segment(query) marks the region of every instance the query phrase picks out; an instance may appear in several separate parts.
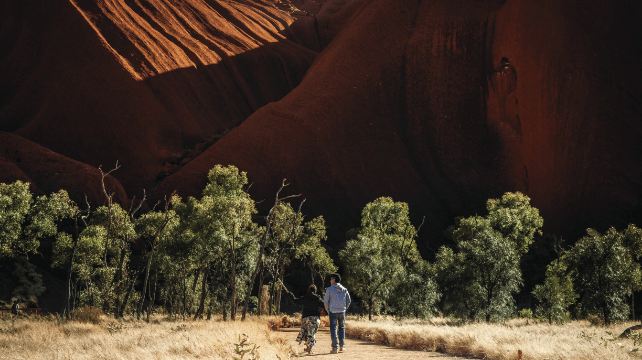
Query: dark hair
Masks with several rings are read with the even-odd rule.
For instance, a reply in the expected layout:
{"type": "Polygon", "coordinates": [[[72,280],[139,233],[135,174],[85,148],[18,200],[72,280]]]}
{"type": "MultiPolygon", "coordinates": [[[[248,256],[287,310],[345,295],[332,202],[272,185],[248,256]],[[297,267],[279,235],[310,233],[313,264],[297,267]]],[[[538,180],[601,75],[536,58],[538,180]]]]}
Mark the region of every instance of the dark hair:
{"type": "Polygon", "coordinates": [[[308,289],[307,291],[310,292],[316,293],[317,289],[316,285],[312,284],[311,284],[308,289]]]}
{"type": "Polygon", "coordinates": [[[333,278],[335,279],[335,283],[339,283],[341,282],[341,278],[339,274],[338,273],[334,273],[330,275],[331,280],[333,278]]]}

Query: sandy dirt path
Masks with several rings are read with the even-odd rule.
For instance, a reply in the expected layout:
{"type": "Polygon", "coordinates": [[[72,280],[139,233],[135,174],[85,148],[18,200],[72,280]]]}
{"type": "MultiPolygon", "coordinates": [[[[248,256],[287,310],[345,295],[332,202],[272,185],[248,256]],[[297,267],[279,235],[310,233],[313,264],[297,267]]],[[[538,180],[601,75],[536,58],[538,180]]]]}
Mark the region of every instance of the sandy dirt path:
{"type": "Polygon", "coordinates": [[[440,358],[445,360],[452,359],[464,359],[433,352],[428,352],[399,349],[387,346],[380,345],[370,342],[352,339],[346,339],[346,353],[330,354],[331,346],[331,339],[328,327],[323,327],[319,329],[316,336],[317,342],[313,349],[315,354],[309,355],[303,352],[304,344],[300,345],[295,341],[300,327],[294,327],[292,328],[283,328],[279,330],[288,334],[288,342],[292,349],[305,356],[317,356],[321,357],[325,360],[342,359],[367,360],[378,359],[393,359],[418,360],[440,358]]]}

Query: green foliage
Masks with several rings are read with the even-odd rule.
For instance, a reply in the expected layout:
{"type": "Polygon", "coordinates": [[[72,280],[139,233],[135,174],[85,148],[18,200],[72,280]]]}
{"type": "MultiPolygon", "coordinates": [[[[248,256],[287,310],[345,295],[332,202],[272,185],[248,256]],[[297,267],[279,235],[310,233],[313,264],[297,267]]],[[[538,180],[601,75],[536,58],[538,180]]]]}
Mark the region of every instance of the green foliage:
{"type": "Polygon", "coordinates": [[[457,248],[457,252],[445,247],[440,248],[435,266],[437,280],[444,295],[442,300],[445,313],[470,319],[485,318],[486,322],[491,320],[500,321],[507,318],[514,310],[513,294],[517,293],[522,283],[520,264],[521,257],[527,252],[536,232],[542,227],[543,221],[537,209],[530,206],[528,197],[518,192],[504,194],[501,199],[491,199],[486,203],[489,214],[485,217],[476,216],[467,218],[457,218],[456,228],[451,232],[457,248]]]}
{"type": "Polygon", "coordinates": [[[361,230],[359,234],[366,237],[377,238],[381,243],[383,247],[382,251],[393,254],[405,265],[417,261],[421,258],[416,246],[414,239],[417,234],[415,227],[410,223],[408,203],[394,202],[390,197],[381,197],[372,202],[367,204],[362,211],[361,230]]]}
{"type": "Polygon", "coordinates": [[[37,252],[41,238],[55,235],[57,231],[56,222],[70,216],[75,207],[74,203],[70,200],[66,191],[62,190],[49,196],[40,196],[34,199],[29,189],[29,184],[17,181],[11,184],[0,183],[0,259],[20,255],[25,255],[37,252]]]}
{"type": "MultiPolygon", "coordinates": [[[[430,317],[435,311],[435,304],[439,296],[430,265],[422,259],[417,249],[415,238],[418,232],[410,222],[408,204],[401,202],[394,202],[390,197],[382,197],[366,205],[362,212],[361,226],[355,239],[348,241],[345,249],[339,252],[339,256],[345,267],[345,275],[352,292],[368,302],[369,318],[378,303],[387,303],[400,316],[430,317]]],[[[357,229],[353,229],[346,235],[354,235],[357,229]]]]}
{"type": "Polygon", "coordinates": [[[562,323],[571,320],[567,314],[568,307],[575,303],[578,297],[573,288],[573,276],[572,272],[568,271],[566,262],[556,260],[547,266],[545,283],[542,285],[537,285],[532,293],[540,303],[537,307],[536,312],[538,317],[549,321],[549,323],[562,323]]]}
{"type": "MultiPolygon", "coordinates": [[[[115,301],[123,295],[117,290],[123,287],[125,278],[122,274],[127,272],[131,245],[143,235],[136,232],[135,225],[128,213],[117,204],[112,204],[108,206],[102,206],[95,210],[92,223],[79,234],[75,251],[72,236],[65,233],[58,234],[53,250],[52,266],[66,268],[71,260],[72,264],[71,270],[78,278],[78,305],[99,307],[106,311],[112,310],[115,301]]],[[[153,215],[145,215],[144,218],[153,215]]]]}
{"type": "Polygon", "coordinates": [[[197,304],[199,313],[202,314],[208,294],[213,303],[225,304],[229,301],[236,305],[236,299],[244,294],[247,280],[252,271],[251,267],[257,256],[257,241],[259,237],[259,229],[252,221],[252,215],[256,212],[254,202],[244,188],[248,183],[246,174],[233,166],[224,167],[217,165],[208,173],[208,182],[200,200],[190,197],[184,204],[178,196],[171,201],[180,220],[169,234],[166,240],[159,244],[159,268],[164,277],[173,281],[164,291],[164,297],[175,304],[181,303],[181,312],[191,312],[191,306],[197,304]],[[200,296],[195,297],[195,288],[200,287],[200,296]]]}
{"type": "Polygon", "coordinates": [[[522,283],[519,265],[520,256],[517,250],[513,247],[511,242],[492,229],[487,219],[479,218],[477,231],[471,240],[461,241],[457,244],[458,253],[454,253],[451,249],[442,247],[437,255],[436,266],[437,275],[444,294],[444,309],[446,313],[470,319],[485,318],[486,321],[500,321],[510,316],[514,310],[514,301],[512,295],[516,293],[522,283]]]}
{"type": "Polygon", "coordinates": [[[503,195],[501,199],[489,199],[487,202],[487,209],[489,213],[485,219],[488,223],[480,224],[480,217],[474,217],[464,218],[459,220],[458,227],[453,233],[453,238],[455,242],[470,240],[474,235],[480,226],[490,227],[508,242],[512,243],[514,249],[518,251],[520,256],[528,252],[529,246],[533,241],[535,233],[539,231],[543,225],[543,220],[539,215],[539,211],[530,205],[530,198],[520,192],[512,193],[508,192],[503,195]]]}
{"type": "Polygon", "coordinates": [[[528,308],[523,308],[525,309],[520,310],[518,314],[519,319],[520,318],[531,319],[533,318],[533,314],[532,310],[528,308]]]}
{"type": "Polygon", "coordinates": [[[439,301],[441,295],[439,292],[437,284],[434,280],[434,272],[430,264],[424,260],[419,260],[410,267],[399,272],[392,293],[395,295],[389,297],[389,304],[398,317],[412,317],[424,319],[432,317],[437,311],[435,304],[439,301]]]}
{"type": "MultiPolygon", "coordinates": [[[[289,203],[280,202],[272,210],[270,218],[270,231],[267,235],[264,256],[262,260],[263,268],[273,280],[273,284],[283,280],[285,268],[289,266],[294,259],[302,260],[310,268],[313,278],[316,273],[323,284],[326,275],[338,271],[323,244],[327,239],[325,221],[322,215],[306,222],[300,210],[295,212],[289,203]]],[[[280,311],[280,300],[281,286],[274,288],[275,311],[280,311]]]]}
{"type": "Polygon", "coordinates": [[[373,307],[377,300],[382,300],[387,298],[394,285],[394,281],[402,270],[402,265],[398,258],[388,252],[383,252],[383,244],[379,239],[358,235],[357,239],[348,241],[345,248],[339,252],[339,256],[344,266],[344,273],[351,292],[367,301],[369,306],[369,314],[371,319],[373,307]]]}
{"type": "Polygon", "coordinates": [[[295,258],[305,260],[312,272],[318,275],[322,282],[329,274],[334,273],[338,270],[323,244],[327,240],[325,220],[320,216],[303,224],[303,229],[300,240],[296,246],[296,251],[295,258]]]}
{"type": "Polygon", "coordinates": [[[250,360],[257,359],[259,358],[258,351],[259,346],[256,345],[249,342],[249,337],[244,333],[242,339],[240,334],[238,343],[234,344],[235,346],[235,354],[240,355],[240,357],[233,356],[233,360],[242,360],[247,354],[250,360]]]}
{"type": "Polygon", "coordinates": [[[634,224],[629,224],[622,234],[622,241],[624,246],[628,249],[630,253],[635,259],[639,260],[642,255],[642,229],[637,228],[634,224]]]}
{"type": "Polygon", "coordinates": [[[610,228],[604,235],[592,229],[587,230],[588,235],[579,240],[571,250],[565,254],[564,259],[568,264],[569,269],[576,274],[574,284],[581,297],[582,307],[589,314],[602,316],[604,323],[608,325],[612,320],[626,319],[628,315],[628,307],[626,300],[633,290],[640,288],[642,274],[638,263],[634,261],[631,249],[626,246],[634,242],[627,240],[627,230],[623,233],[617,232],[614,228],[610,228]]]}
{"type": "Polygon", "coordinates": [[[13,295],[20,299],[27,299],[36,304],[38,303],[38,298],[46,289],[44,285],[42,275],[37,272],[35,266],[29,262],[27,258],[23,256],[19,256],[15,258],[13,274],[18,280],[18,286],[13,289],[13,295]]]}

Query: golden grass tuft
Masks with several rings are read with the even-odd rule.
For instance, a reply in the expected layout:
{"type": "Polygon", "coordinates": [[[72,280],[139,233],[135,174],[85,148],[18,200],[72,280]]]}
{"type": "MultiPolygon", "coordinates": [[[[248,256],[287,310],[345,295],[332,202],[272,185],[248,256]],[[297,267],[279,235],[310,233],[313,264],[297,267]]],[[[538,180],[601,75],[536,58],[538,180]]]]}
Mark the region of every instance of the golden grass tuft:
{"type": "Polygon", "coordinates": [[[46,359],[229,359],[236,355],[234,346],[245,333],[248,337],[250,344],[259,346],[258,353],[261,359],[288,359],[290,350],[287,344],[286,334],[270,331],[265,320],[252,317],[243,322],[223,321],[219,318],[209,321],[168,321],[160,317],[154,317],[150,323],[128,319],[120,321],[104,317],[97,323],[85,323],[74,321],[64,321],[58,318],[48,317],[20,317],[16,319],[8,316],[0,319],[0,359],[27,359],[31,360],[46,359]]]}
{"type": "Polygon", "coordinates": [[[526,319],[513,319],[504,324],[473,323],[469,324],[454,324],[448,319],[438,318],[427,321],[414,320],[396,321],[390,318],[386,319],[378,318],[374,321],[360,320],[355,317],[348,317],[346,325],[346,337],[366,340],[399,348],[440,352],[455,356],[500,360],[517,360],[518,349],[523,351],[523,360],[563,359],[585,359],[589,360],[616,359],[642,359],[642,345],[634,346],[633,341],[628,339],[609,341],[635,323],[624,323],[607,327],[592,326],[588,321],[576,321],[562,325],[553,325],[531,320],[528,325],[526,319]],[[630,351],[637,347],[640,351],[630,351]]]}

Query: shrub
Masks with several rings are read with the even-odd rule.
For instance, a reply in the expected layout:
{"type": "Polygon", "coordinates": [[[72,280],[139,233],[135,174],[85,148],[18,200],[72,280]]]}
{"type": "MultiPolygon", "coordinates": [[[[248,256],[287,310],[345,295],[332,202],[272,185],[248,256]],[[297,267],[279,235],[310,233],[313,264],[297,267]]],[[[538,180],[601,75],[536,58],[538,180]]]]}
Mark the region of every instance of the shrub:
{"type": "Polygon", "coordinates": [[[103,311],[99,308],[88,306],[77,308],[72,311],[72,318],[77,321],[87,323],[91,323],[96,324],[100,323],[101,318],[104,314],[103,311]]]}

